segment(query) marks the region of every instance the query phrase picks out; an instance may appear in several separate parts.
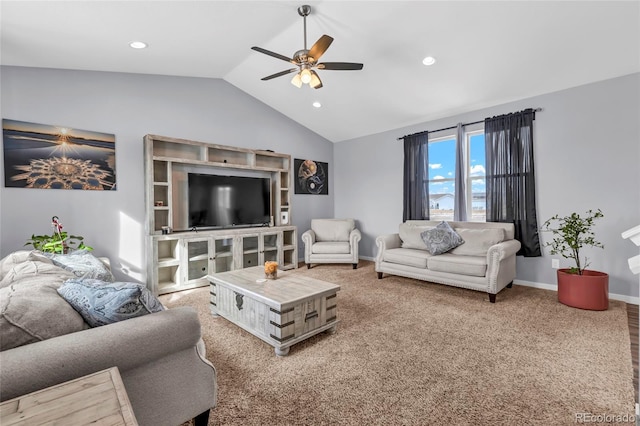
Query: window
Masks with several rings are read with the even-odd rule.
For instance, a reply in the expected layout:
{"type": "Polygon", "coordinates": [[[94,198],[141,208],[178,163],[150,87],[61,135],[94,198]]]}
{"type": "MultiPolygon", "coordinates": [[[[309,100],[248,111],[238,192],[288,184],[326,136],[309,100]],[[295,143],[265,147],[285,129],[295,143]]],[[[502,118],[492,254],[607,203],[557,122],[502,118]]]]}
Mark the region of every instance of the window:
{"type": "MultiPolygon", "coordinates": [[[[446,220],[450,221],[454,219],[455,179],[456,139],[454,134],[442,137],[431,139],[428,146],[429,201],[430,220],[446,220]]],[[[485,221],[486,200],[485,160],[484,130],[465,132],[465,140],[463,145],[464,171],[466,185],[467,221],[485,221]]]]}

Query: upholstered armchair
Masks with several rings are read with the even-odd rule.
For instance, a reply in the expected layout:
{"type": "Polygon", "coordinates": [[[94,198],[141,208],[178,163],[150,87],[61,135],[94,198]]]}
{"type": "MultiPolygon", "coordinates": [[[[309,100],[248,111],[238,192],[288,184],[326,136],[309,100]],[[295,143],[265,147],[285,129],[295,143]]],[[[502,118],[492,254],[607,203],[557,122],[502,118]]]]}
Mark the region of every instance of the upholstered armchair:
{"type": "Polygon", "coordinates": [[[355,228],[355,221],[352,219],[312,219],[311,224],[311,229],[307,231],[302,235],[302,239],[305,246],[305,262],[309,270],[312,263],[352,263],[353,269],[357,269],[358,261],[358,245],[361,238],[361,234],[359,230],[355,228]]]}

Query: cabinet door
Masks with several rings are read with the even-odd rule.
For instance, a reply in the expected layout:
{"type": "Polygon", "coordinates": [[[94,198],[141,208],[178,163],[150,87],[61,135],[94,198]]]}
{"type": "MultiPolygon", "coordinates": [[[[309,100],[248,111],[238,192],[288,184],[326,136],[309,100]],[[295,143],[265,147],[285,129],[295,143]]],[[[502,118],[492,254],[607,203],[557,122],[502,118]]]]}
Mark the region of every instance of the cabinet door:
{"type": "Polygon", "coordinates": [[[234,246],[235,242],[233,236],[212,237],[212,255],[210,269],[210,273],[224,272],[234,270],[234,246]]]}
{"type": "Polygon", "coordinates": [[[184,260],[185,272],[184,280],[181,284],[182,287],[194,287],[208,284],[206,277],[209,273],[210,269],[210,259],[212,259],[212,244],[210,238],[200,238],[198,239],[188,239],[184,241],[184,250],[186,257],[184,260]]]}
{"type": "Polygon", "coordinates": [[[259,234],[254,234],[238,235],[239,245],[239,254],[236,259],[235,266],[236,269],[241,269],[256,266],[260,264],[259,259],[259,234]]]}
{"type": "Polygon", "coordinates": [[[278,249],[281,244],[280,240],[282,233],[280,232],[271,232],[269,233],[264,233],[260,234],[260,242],[258,262],[262,265],[267,261],[279,261],[278,249]]]}

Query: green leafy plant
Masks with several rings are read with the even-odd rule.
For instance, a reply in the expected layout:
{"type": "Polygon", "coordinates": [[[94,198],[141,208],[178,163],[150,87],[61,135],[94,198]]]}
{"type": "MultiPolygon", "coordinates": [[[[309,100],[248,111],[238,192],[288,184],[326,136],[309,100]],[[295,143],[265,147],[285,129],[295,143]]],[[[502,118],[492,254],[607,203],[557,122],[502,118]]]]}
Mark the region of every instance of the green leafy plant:
{"type": "Polygon", "coordinates": [[[580,251],[583,247],[595,247],[604,249],[604,245],[595,239],[595,235],[592,229],[594,225],[595,220],[604,216],[599,208],[598,211],[588,210],[585,217],[582,217],[575,212],[563,217],[556,215],[547,220],[542,226],[542,230],[552,232],[553,236],[553,240],[544,244],[545,247],[551,247],[550,255],[560,255],[565,258],[571,259],[575,262],[575,266],[570,268],[569,272],[575,274],[583,275],[583,272],[589,264],[586,256],[584,259],[584,264],[581,260],[580,251]]]}
{"type": "Polygon", "coordinates": [[[84,244],[84,236],[69,235],[66,231],[62,231],[62,225],[59,221],[57,216],[52,217],[52,226],[54,227],[54,231],[52,235],[38,235],[32,234],[31,238],[26,242],[24,246],[32,245],[35,249],[43,252],[58,253],[63,254],[70,251],[83,249],[86,250],[93,250],[93,248],[84,244]]]}

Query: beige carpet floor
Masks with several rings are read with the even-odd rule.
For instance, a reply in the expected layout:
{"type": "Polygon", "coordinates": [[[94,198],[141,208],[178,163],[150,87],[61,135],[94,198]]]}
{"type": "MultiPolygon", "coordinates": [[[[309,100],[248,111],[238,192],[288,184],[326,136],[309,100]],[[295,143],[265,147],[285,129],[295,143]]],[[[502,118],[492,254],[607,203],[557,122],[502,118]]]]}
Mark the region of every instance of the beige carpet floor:
{"type": "Polygon", "coordinates": [[[222,318],[215,319],[209,314],[207,288],[161,296],[161,300],[170,307],[190,305],[199,311],[208,359],[217,367],[220,400],[210,416],[210,425],[340,424],[347,425],[375,424],[440,425],[564,425],[575,424],[577,413],[611,416],[632,416],[634,412],[633,374],[625,303],[611,300],[609,311],[599,312],[578,310],[558,303],[554,292],[517,285],[500,293],[495,304],[489,304],[487,294],[390,276],[378,281],[372,262],[362,262],[356,271],[349,265],[319,265],[309,270],[303,268],[292,271],[340,284],[342,288],[338,295],[338,332],[333,335],[322,333],[292,347],[288,357],[276,357],[272,347],[222,318]]]}

